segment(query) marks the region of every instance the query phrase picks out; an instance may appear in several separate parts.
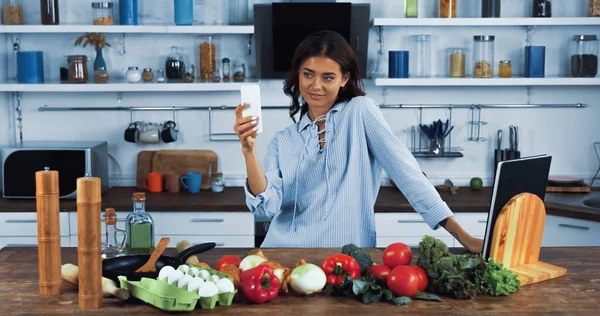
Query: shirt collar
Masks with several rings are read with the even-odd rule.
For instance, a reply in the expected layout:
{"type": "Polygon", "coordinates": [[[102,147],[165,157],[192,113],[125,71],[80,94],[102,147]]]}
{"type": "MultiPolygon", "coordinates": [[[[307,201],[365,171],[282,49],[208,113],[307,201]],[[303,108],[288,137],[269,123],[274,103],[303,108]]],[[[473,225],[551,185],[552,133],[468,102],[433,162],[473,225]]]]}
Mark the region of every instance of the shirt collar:
{"type": "MultiPolygon", "coordinates": [[[[298,123],[298,128],[299,132],[301,132],[305,130],[309,125],[313,124],[313,121],[309,118],[308,113],[307,113],[303,115],[301,119],[298,123]]],[[[343,110],[346,107],[341,105],[348,103],[346,102],[348,101],[344,101],[342,102],[337,102],[330,110],[327,114],[327,118],[328,117],[333,113],[343,110]]]]}

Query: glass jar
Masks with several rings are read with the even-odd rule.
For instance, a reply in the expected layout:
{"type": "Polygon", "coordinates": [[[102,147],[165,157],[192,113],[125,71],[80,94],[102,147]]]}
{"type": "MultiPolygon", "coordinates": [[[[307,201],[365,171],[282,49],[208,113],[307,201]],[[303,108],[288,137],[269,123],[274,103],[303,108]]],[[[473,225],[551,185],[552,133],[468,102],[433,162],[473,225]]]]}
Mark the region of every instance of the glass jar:
{"type": "Polygon", "coordinates": [[[178,52],[178,46],[171,46],[171,52],[168,56],[166,62],[165,69],[166,67],[166,78],[170,80],[176,80],[183,79],[184,74],[185,70],[185,64],[183,61],[182,57],[178,52]]]}
{"type": "Polygon", "coordinates": [[[228,5],[229,3],[229,25],[243,25],[248,24],[248,0],[229,0],[228,5]]]}
{"type": "Polygon", "coordinates": [[[208,79],[212,79],[213,70],[216,68],[216,47],[213,41],[212,36],[207,36],[204,42],[200,44],[200,78],[205,80],[208,79]]]}
{"type": "Polygon", "coordinates": [[[113,25],[113,2],[92,2],[93,14],[93,25],[113,25]]]}
{"type": "Polygon", "coordinates": [[[418,0],[405,0],[404,13],[405,18],[417,18],[418,16],[418,0]]]}
{"type": "Polygon", "coordinates": [[[110,77],[110,76],[106,68],[101,66],[102,67],[100,67],[94,71],[94,79],[95,83],[106,83],[109,81],[110,77]]]}
{"type": "Polygon", "coordinates": [[[473,37],[474,41],[473,48],[473,76],[476,78],[489,78],[493,77],[494,73],[494,44],[495,36],[481,35],[477,35],[473,37]]]}
{"type": "Polygon", "coordinates": [[[457,0],[439,0],[439,17],[442,18],[455,18],[456,16],[456,12],[457,0]]]}
{"type": "Polygon", "coordinates": [[[449,77],[465,77],[466,73],[466,57],[467,49],[463,48],[448,48],[449,56],[449,77]]]}
{"type": "Polygon", "coordinates": [[[44,25],[59,25],[59,13],[58,0],[40,0],[40,7],[41,23],[44,25]]]}
{"type": "Polygon", "coordinates": [[[146,82],[151,82],[153,79],[153,74],[151,68],[144,68],[143,71],[142,75],[142,79],[146,82]]]}
{"type": "Polygon", "coordinates": [[[212,82],[217,83],[221,81],[220,73],[218,68],[215,68],[213,72],[213,75],[212,82]]]}
{"type": "Polygon", "coordinates": [[[598,67],[598,48],[599,50],[598,40],[596,35],[574,35],[570,47],[570,61],[571,75],[574,77],[594,77],[597,75],[598,67]]]}
{"type": "Polygon", "coordinates": [[[231,72],[230,63],[230,59],[228,58],[223,58],[222,61],[222,67],[223,81],[226,82],[230,81],[230,70],[231,72]]]}
{"type": "Polygon", "coordinates": [[[508,78],[512,77],[512,68],[511,61],[509,60],[501,60],[499,64],[499,67],[498,76],[502,78],[508,78]]]}
{"type": "Polygon", "coordinates": [[[70,83],[87,83],[88,79],[87,56],[83,55],[69,55],[68,58],[68,74],[70,83]]]}
{"type": "Polygon", "coordinates": [[[409,53],[410,58],[409,60],[410,64],[409,68],[411,73],[410,72],[410,76],[415,77],[431,77],[431,35],[412,35],[409,37],[411,45],[411,49],[409,53]]]}
{"type": "Polygon", "coordinates": [[[235,72],[233,76],[233,80],[236,82],[244,82],[246,77],[246,68],[244,63],[243,63],[238,66],[235,67],[235,72]]]}
{"type": "Polygon", "coordinates": [[[123,252],[123,245],[126,238],[126,234],[125,230],[119,229],[116,227],[117,219],[116,210],[113,208],[106,208],[104,213],[103,218],[105,225],[105,235],[104,240],[102,243],[102,250],[101,255],[102,259],[105,259],[117,257],[124,255],[123,252]],[[118,237],[117,237],[120,232],[124,237],[119,241],[118,237]]]}
{"type": "Polygon", "coordinates": [[[482,0],[482,6],[481,4],[482,11],[481,16],[484,18],[496,17],[497,18],[501,16],[501,0],[482,0]]]}
{"type": "Polygon", "coordinates": [[[227,11],[225,6],[228,2],[221,0],[202,0],[199,4],[200,8],[199,9],[201,16],[201,23],[207,25],[221,25],[225,23],[225,16],[227,11]]]}
{"type": "Polygon", "coordinates": [[[550,0],[533,0],[532,3],[532,17],[551,17],[551,4],[550,0]]]}
{"type": "Polygon", "coordinates": [[[141,80],[142,76],[142,74],[138,67],[134,66],[130,66],[127,71],[126,74],[127,81],[130,83],[137,83],[141,80]]]}
{"type": "Polygon", "coordinates": [[[164,83],[166,82],[166,78],[164,74],[164,70],[163,69],[159,69],[157,70],[156,81],[158,83],[164,83]]]}
{"type": "Polygon", "coordinates": [[[152,253],[155,247],[154,237],[154,222],[152,217],[149,213],[145,212],[145,192],[137,192],[133,194],[133,211],[126,217],[126,234],[127,234],[125,247],[127,255],[138,255],[136,254],[146,255],[152,253]]]}
{"type": "Polygon", "coordinates": [[[3,8],[3,24],[18,25],[24,24],[24,18],[22,0],[5,0],[3,8]]]}
{"type": "Polygon", "coordinates": [[[184,82],[189,83],[191,83],[195,81],[195,67],[194,65],[190,65],[187,69],[185,74],[184,77],[184,82]]]}
{"type": "Polygon", "coordinates": [[[587,15],[591,17],[600,17],[600,0],[589,0],[588,6],[587,15]]]}
{"type": "Polygon", "coordinates": [[[212,192],[217,193],[223,192],[225,185],[222,176],[223,174],[219,172],[217,172],[213,174],[211,181],[211,186],[212,192]]]}

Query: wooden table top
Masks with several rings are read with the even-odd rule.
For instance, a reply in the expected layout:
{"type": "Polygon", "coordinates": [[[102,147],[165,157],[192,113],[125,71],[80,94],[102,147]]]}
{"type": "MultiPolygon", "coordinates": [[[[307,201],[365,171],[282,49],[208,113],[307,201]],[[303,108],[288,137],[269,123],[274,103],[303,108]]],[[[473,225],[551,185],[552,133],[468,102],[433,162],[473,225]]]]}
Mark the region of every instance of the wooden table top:
{"type": "MultiPolygon", "coordinates": [[[[153,212],[166,212],[170,211],[185,212],[248,212],[243,187],[228,187],[221,193],[213,193],[209,191],[202,191],[198,194],[192,194],[187,192],[173,193],[164,192],[158,193],[146,192],[146,211],[153,212]]],[[[479,191],[474,191],[467,187],[460,187],[457,196],[453,196],[448,192],[439,192],[442,198],[454,213],[467,212],[488,212],[491,196],[491,187],[485,187],[479,191]]],[[[411,205],[401,192],[394,187],[381,187],[374,208],[375,213],[388,212],[415,212],[411,205]]],[[[114,187],[102,194],[102,208],[112,207],[119,211],[129,212],[132,207],[131,197],[134,192],[146,191],[133,187],[114,187]]],[[[589,208],[584,208],[572,206],[545,203],[547,214],[596,221],[600,221],[600,211],[589,208]]],[[[0,199],[0,212],[36,212],[36,199],[0,199]]],[[[64,200],[60,201],[60,210],[66,212],[73,212],[77,211],[76,200],[64,200]]]]}
{"type": "MultiPolygon", "coordinates": [[[[568,272],[564,277],[522,287],[519,291],[507,297],[480,296],[471,300],[460,300],[444,297],[444,302],[414,301],[405,306],[396,306],[383,302],[364,304],[346,297],[329,297],[321,295],[310,297],[299,297],[294,295],[282,296],[271,302],[257,305],[252,305],[235,302],[231,307],[217,307],[209,312],[198,308],[190,314],[237,315],[348,315],[390,315],[398,313],[422,314],[431,313],[457,314],[474,313],[579,313],[591,315],[597,313],[600,308],[600,247],[579,247],[577,248],[542,248],[540,260],[566,268],[568,272]]],[[[80,310],[78,304],[78,293],[76,287],[63,281],[62,295],[50,297],[39,297],[37,265],[37,248],[2,248],[0,252],[0,315],[15,315],[19,314],[38,315],[44,314],[103,315],[165,314],[160,310],[135,299],[119,304],[115,298],[104,298],[102,310],[80,310]]],[[[298,260],[303,258],[312,263],[319,264],[327,256],[337,253],[340,249],[265,249],[264,253],[269,258],[280,262],[285,266],[293,267],[298,260]]],[[[246,255],[249,249],[232,249],[216,248],[200,256],[200,260],[208,262],[212,267],[223,254],[246,255]]],[[[77,263],[77,248],[62,248],[62,263],[77,263]]],[[[376,262],[381,263],[381,251],[376,249],[367,249],[376,262]]],[[[166,254],[175,255],[174,249],[168,249],[166,254]]]]}

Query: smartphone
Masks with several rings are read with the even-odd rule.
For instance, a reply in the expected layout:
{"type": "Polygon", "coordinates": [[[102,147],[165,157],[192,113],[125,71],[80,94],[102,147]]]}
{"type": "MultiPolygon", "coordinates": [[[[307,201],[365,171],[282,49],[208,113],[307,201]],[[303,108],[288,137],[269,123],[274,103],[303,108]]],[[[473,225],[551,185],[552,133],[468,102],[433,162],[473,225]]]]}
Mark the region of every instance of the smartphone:
{"type": "Polygon", "coordinates": [[[243,85],[241,88],[241,103],[246,103],[247,107],[242,111],[242,116],[245,117],[251,116],[255,116],[259,118],[258,125],[257,133],[262,133],[262,119],[261,100],[260,89],[259,85],[253,84],[251,85],[243,85]]]}

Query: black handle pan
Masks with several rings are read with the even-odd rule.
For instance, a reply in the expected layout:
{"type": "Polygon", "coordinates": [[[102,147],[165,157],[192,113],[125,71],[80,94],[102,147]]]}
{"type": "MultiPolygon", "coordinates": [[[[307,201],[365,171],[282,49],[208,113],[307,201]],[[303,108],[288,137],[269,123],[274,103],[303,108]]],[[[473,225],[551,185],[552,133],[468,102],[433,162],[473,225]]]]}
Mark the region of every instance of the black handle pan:
{"type": "Polygon", "coordinates": [[[143,277],[156,279],[161,268],[168,265],[176,269],[178,266],[183,264],[190,256],[210,250],[216,246],[214,242],[195,245],[183,251],[174,257],[161,255],[155,263],[156,272],[140,272],[136,273],[135,271],[146,263],[150,257],[150,255],[139,255],[123,256],[102,260],[102,276],[113,280],[119,285],[118,275],[124,275],[130,281],[138,281],[143,277]]]}

